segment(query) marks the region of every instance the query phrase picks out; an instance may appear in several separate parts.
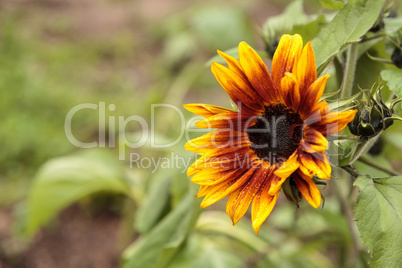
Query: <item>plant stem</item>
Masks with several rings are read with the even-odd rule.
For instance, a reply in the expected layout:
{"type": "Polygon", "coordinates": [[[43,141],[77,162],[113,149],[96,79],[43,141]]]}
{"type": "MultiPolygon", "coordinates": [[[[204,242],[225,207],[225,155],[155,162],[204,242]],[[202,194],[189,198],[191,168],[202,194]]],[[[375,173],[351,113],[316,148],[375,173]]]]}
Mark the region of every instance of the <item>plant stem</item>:
{"type": "Polygon", "coordinates": [[[355,152],[354,152],[353,156],[350,161],[349,164],[350,165],[352,164],[358,159],[371,148],[376,141],[379,137],[381,132],[374,137],[368,140],[364,140],[358,141],[355,152]]]}
{"type": "Polygon", "coordinates": [[[345,69],[344,77],[342,87],[341,98],[343,99],[348,97],[351,96],[354,79],[355,72],[357,59],[358,55],[358,44],[353,44],[348,47],[347,55],[347,59],[345,69]]]}
{"type": "Polygon", "coordinates": [[[358,160],[365,164],[366,164],[375,168],[379,170],[389,174],[389,175],[396,176],[400,175],[399,173],[393,170],[381,165],[370,159],[365,156],[361,156],[358,160]]]}
{"type": "Polygon", "coordinates": [[[353,178],[354,179],[355,179],[360,176],[362,175],[356,170],[356,168],[351,165],[347,165],[347,166],[340,167],[350,174],[353,178]]]}
{"type": "Polygon", "coordinates": [[[342,211],[346,218],[349,230],[352,238],[353,246],[353,251],[351,255],[352,259],[350,260],[352,264],[353,263],[355,262],[356,258],[360,256],[360,252],[362,251],[358,237],[355,230],[355,224],[353,218],[354,216],[351,207],[348,202],[345,196],[343,195],[339,185],[339,180],[335,180],[335,182],[333,183],[335,190],[336,195],[341,204],[341,207],[342,211]]]}

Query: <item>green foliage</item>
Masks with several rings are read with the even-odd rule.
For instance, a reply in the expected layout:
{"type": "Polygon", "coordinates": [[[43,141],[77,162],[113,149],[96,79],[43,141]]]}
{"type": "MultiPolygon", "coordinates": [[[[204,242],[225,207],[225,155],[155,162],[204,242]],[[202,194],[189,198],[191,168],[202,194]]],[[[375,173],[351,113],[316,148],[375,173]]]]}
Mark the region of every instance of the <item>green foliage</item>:
{"type": "Polygon", "coordinates": [[[265,40],[269,43],[279,41],[280,35],[290,32],[294,25],[300,25],[304,24],[308,22],[308,18],[303,9],[303,0],[296,0],[287,6],[282,14],[274,17],[269,18],[263,25],[263,31],[265,40]]]}
{"type": "Polygon", "coordinates": [[[191,15],[191,26],[194,32],[199,36],[199,40],[205,45],[205,47],[215,52],[217,48],[223,50],[227,49],[233,46],[234,43],[238,43],[242,41],[247,41],[251,39],[249,32],[248,25],[246,22],[246,17],[242,10],[237,8],[218,5],[212,6],[211,5],[207,7],[202,7],[193,11],[191,15]]]}
{"type": "Polygon", "coordinates": [[[402,71],[400,70],[383,70],[381,73],[381,78],[386,81],[389,88],[391,90],[399,96],[402,96],[402,71]]]}
{"type": "Polygon", "coordinates": [[[360,193],[356,202],[355,215],[363,242],[368,246],[369,251],[372,255],[371,264],[374,267],[400,267],[402,264],[402,260],[400,257],[402,254],[402,239],[399,238],[402,233],[402,176],[391,177],[387,178],[373,179],[369,174],[358,178],[354,184],[360,188],[360,193]]]}
{"type": "Polygon", "coordinates": [[[322,5],[324,7],[329,9],[338,10],[338,11],[342,9],[345,5],[345,3],[343,1],[339,0],[338,1],[334,0],[320,0],[320,2],[322,5]]]}
{"type": "Polygon", "coordinates": [[[124,262],[122,267],[126,268],[147,267],[151,268],[156,267],[166,267],[178,251],[185,240],[188,233],[192,226],[194,225],[200,211],[199,206],[200,202],[194,198],[194,194],[190,192],[174,209],[147,234],[136,241],[129,247],[126,250],[123,255],[124,262]]]}
{"type": "MultiPolygon", "coordinates": [[[[189,154],[184,151],[184,139],[174,147],[161,149],[152,148],[150,141],[141,148],[130,150],[126,141],[138,141],[144,133],[135,126],[129,126],[125,138],[116,136],[116,149],[83,151],[70,155],[73,147],[65,137],[63,126],[66,113],[77,104],[85,102],[97,103],[105,100],[116,105],[116,111],[107,115],[140,115],[147,120],[151,117],[150,104],[166,102],[178,105],[190,102],[205,102],[213,98],[216,105],[229,102],[223,90],[217,91],[218,84],[209,72],[201,69],[202,62],[216,54],[206,65],[224,60],[214,52],[219,49],[237,58],[237,48],[229,49],[244,40],[256,47],[251,15],[255,11],[258,19],[261,11],[251,10],[253,3],[236,6],[228,4],[204,3],[173,14],[167,18],[131,17],[127,31],[109,35],[104,39],[87,39],[83,33],[77,38],[72,38],[69,20],[46,24],[45,30],[38,30],[29,14],[0,17],[0,62],[0,112],[5,115],[0,130],[0,165],[3,176],[13,183],[1,187],[5,191],[0,202],[6,199],[18,200],[26,193],[25,185],[11,179],[21,174],[26,177],[41,164],[46,162],[38,171],[29,190],[24,231],[31,237],[50,222],[57,214],[70,205],[98,193],[120,194],[135,200],[135,208],[120,217],[129,230],[119,230],[125,241],[124,245],[131,244],[124,252],[122,262],[123,268],[252,267],[260,268],[267,267],[365,267],[365,256],[349,264],[353,249],[362,247],[350,237],[354,231],[352,218],[338,196],[333,195],[333,179],[325,187],[319,186],[325,198],[323,209],[315,210],[302,200],[299,210],[287,203],[281,196],[273,213],[263,225],[257,237],[250,226],[250,211],[235,227],[226,215],[223,201],[219,202],[200,215],[199,199],[195,198],[196,187],[184,173],[185,167],[161,169],[135,167],[128,170],[128,162],[119,162],[114,150],[124,152],[126,157],[133,152],[156,158],[173,154],[186,158],[189,154]],[[8,197],[16,193],[20,198],[8,197]]],[[[300,34],[305,42],[312,40],[319,73],[336,57],[335,68],[329,68],[328,73],[337,78],[337,84],[327,85],[327,93],[321,97],[327,100],[331,110],[348,110],[361,96],[358,86],[368,88],[381,77],[392,91],[401,96],[401,72],[394,67],[374,60],[367,53],[378,58],[388,59],[397,32],[401,27],[401,18],[384,18],[385,28],[378,33],[368,32],[383,8],[383,0],[320,0],[322,7],[333,9],[334,13],[309,15],[314,8],[309,1],[291,1],[282,14],[267,19],[261,30],[267,50],[258,54],[267,59],[274,50],[282,34],[300,34]],[[346,64],[345,49],[350,43],[358,46],[356,71],[354,77],[353,95],[339,99],[346,64]]],[[[366,152],[374,141],[350,136],[346,129],[331,146],[331,163],[342,167],[352,164],[360,173],[369,175],[359,177],[355,184],[361,190],[355,209],[361,238],[371,251],[373,267],[400,267],[401,239],[394,239],[401,234],[401,176],[381,178],[389,173],[357,160],[366,152]]],[[[383,132],[387,153],[370,159],[392,173],[400,167],[401,125],[394,123],[392,132],[383,132]]],[[[176,139],[179,123],[174,112],[159,111],[154,118],[154,132],[158,144],[176,139]]],[[[98,110],[74,116],[75,134],[81,141],[96,141],[98,133],[98,110]]],[[[354,198],[351,181],[340,178],[342,193],[351,202],[354,198]]],[[[0,251],[8,245],[0,241],[0,251]]]]}
{"type": "Polygon", "coordinates": [[[164,172],[153,178],[153,181],[149,188],[149,192],[146,197],[145,200],[137,212],[136,222],[135,226],[139,232],[144,233],[148,232],[164,215],[162,214],[169,208],[170,198],[170,193],[171,177],[164,172]]]}
{"type": "Polygon", "coordinates": [[[360,41],[362,36],[372,27],[379,15],[383,6],[383,0],[350,0],[331,22],[321,30],[317,37],[312,40],[312,45],[315,52],[316,65],[317,66],[319,74],[335,56],[339,52],[348,45],[360,41]]]}
{"type": "Polygon", "coordinates": [[[26,227],[26,234],[33,235],[41,227],[47,223],[59,212],[71,204],[89,195],[103,191],[130,195],[130,187],[129,182],[125,179],[124,174],[117,160],[106,152],[95,150],[57,158],[51,160],[41,167],[33,182],[32,188],[28,200],[28,213],[26,227]]]}
{"type": "Polygon", "coordinates": [[[294,25],[292,29],[291,34],[298,34],[302,36],[303,40],[305,43],[313,39],[320,32],[321,28],[325,25],[326,21],[326,17],[322,15],[318,15],[315,19],[308,23],[304,24],[298,24],[294,25]]]}

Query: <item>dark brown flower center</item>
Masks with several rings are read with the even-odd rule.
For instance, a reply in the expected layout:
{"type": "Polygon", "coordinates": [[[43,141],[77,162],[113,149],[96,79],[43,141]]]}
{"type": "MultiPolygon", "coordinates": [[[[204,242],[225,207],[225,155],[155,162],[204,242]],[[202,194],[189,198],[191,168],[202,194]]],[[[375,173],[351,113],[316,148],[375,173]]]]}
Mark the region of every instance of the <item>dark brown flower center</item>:
{"type": "Polygon", "coordinates": [[[286,161],[299,146],[302,135],[302,126],[303,122],[298,113],[296,113],[291,109],[281,104],[266,106],[264,115],[259,116],[255,124],[247,129],[248,136],[252,144],[251,147],[259,158],[271,162],[269,163],[274,163],[286,161]]]}

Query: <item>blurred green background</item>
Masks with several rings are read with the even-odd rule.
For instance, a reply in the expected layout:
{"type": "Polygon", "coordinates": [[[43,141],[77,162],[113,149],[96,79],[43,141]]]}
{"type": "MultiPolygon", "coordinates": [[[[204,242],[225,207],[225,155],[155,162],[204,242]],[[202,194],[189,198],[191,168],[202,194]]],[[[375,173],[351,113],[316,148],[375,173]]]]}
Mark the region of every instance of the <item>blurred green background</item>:
{"type": "MultiPolygon", "coordinates": [[[[269,14],[278,14],[286,3],[261,1],[178,1],[73,0],[59,1],[55,0],[21,1],[0,1],[0,108],[2,117],[0,135],[0,266],[5,267],[117,267],[122,250],[136,237],[126,230],[123,214],[131,215],[137,209],[134,201],[123,208],[124,201],[114,196],[90,197],[96,201],[80,199],[80,205],[70,207],[61,214],[59,220],[28,242],[18,235],[23,232],[27,196],[37,169],[49,159],[80,151],[67,140],[64,129],[64,120],[69,110],[79,104],[105,102],[106,106],[113,103],[116,107],[114,112],[107,110],[107,116],[123,116],[138,115],[149,121],[151,114],[151,103],[172,103],[181,109],[184,102],[207,102],[213,99],[215,104],[229,104],[227,98],[204,63],[216,53],[216,49],[224,50],[231,48],[243,40],[253,43],[258,39],[256,28],[269,14]]],[[[96,110],[85,109],[74,115],[72,129],[75,137],[82,142],[98,141],[98,114],[96,110]]],[[[146,170],[130,171],[132,177],[141,177],[140,183],[144,189],[151,173],[146,170]]],[[[164,129],[162,135],[175,137],[175,124],[177,119],[174,115],[168,126],[156,126],[164,129]]],[[[127,125],[127,132],[138,130],[138,124],[132,123],[127,125]]],[[[117,148],[111,148],[113,161],[118,157],[117,148]]],[[[172,150],[183,151],[184,140],[172,150]]],[[[157,123],[166,123],[161,116],[157,123]]],[[[186,180],[185,174],[181,174],[181,179],[186,180]]]]}
{"type": "MultiPolygon", "coordinates": [[[[233,48],[242,40],[259,50],[265,49],[259,29],[267,18],[281,13],[289,1],[271,0],[236,1],[88,0],[16,0],[1,0],[0,5],[0,108],[2,121],[0,129],[0,267],[117,267],[123,263],[133,264],[133,257],[144,249],[136,244],[126,249],[132,242],[153,232],[153,228],[190,193],[192,220],[198,216],[198,201],[194,197],[197,186],[190,184],[182,166],[152,173],[152,169],[130,168],[128,153],[132,152],[148,157],[169,157],[171,153],[189,158],[195,156],[184,150],[184,138],[172,148],[151,150],[148,145],[138,149],[128,150],[119,136],[118,127],[110,129],[111,118],[139,115],[150,123],[152,118],[155,123],[156,141],[175,140],[179,133],[180,118],[171,109],[159,108],[153,118],[151,104],[166,103],[173,104],[184,112],[187,119],[192,116],[181,107],[186,103],[207,103],[230,107],[229,99],[204,63],[216,54],[216,49],[225,50],[233,48]],[[100,130],[98,111],[89,109],[78,112],[73,119],[72,130],[75,137],[82,142],[98,141],[98,131],[106,132],[106,138],[115,135],[116,147],[100,149],[78,149],[67,140],[64,128],[65,118],[70,109],[79,104],[86,103],[100,104],[115,105],[114,111],[106,109],[106,126],[100,130]],[[74,185],[68,185],[72,169],[88,176],[77,179],[74,185]],[[59,176],[64,183],[52,188],[45,181],[52,176],[59,176]],[[119,151],[126,148],[126,160],[118,161],[119,151]],[[60,157],[52,162],[46,162],[55,157],[60,157]],[[118,177],[120,182],[110,182],[118,177]],[[33,185],[33,178],[40,182],[33,185]]],[[[246,217],[234,228],[224,212],[224,201],[206,211],[197,223],[192,235],[176,249],[172,267],[276,267],[344,267],[351,244],[349,233],[345,219],[341,216],[342,206],[330,200],[334,193],[330,186],[322,191],[327,198],[324,210],[314,210],[303,204],[299,211],[282,197],[278,202],[281,208],[275,210],[256,238],[246,217]]],[[[125,129],[128,140],[137,141],[142,127],[133,121],[125,129]]],[[[401,168],[400,153],[387,147],[389,158],[396,169],[401,168]]],[[[306,12],[313,12],[320,9],[319,1],[306,1],[306,12]]],[[[148,251],[151,258],[163,253],[148,251]]],[[[172,226],[182,226],[173,221],[172,226]]],[[[200,136],[194,132],[191,137],[200,136]]]]}

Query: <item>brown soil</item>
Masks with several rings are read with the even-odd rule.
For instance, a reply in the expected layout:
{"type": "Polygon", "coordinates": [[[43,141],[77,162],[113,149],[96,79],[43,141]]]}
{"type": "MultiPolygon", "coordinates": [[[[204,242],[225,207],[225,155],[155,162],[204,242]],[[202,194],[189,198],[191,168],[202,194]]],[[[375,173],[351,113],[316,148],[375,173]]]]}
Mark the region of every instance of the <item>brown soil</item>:
{"type": "Polygon", "coordinates": [[[114,268],[119,266],[121,251],[118,247],[119,243],[118,239],[121,220],[119,216],[110,212],[103,212],[97,215],[90,215],[85,211],[77,206],[72,206],[61,213],[56,224],[38,233],[32,242],[28,245],[22,242],[17,241],[11,237],[12,215],[10,211],[0,211],[0,238],[1,242],[0,261],[0,267],[5,268],[36,268],[43,267],[74,268],[81,267],[114,268]]]}

